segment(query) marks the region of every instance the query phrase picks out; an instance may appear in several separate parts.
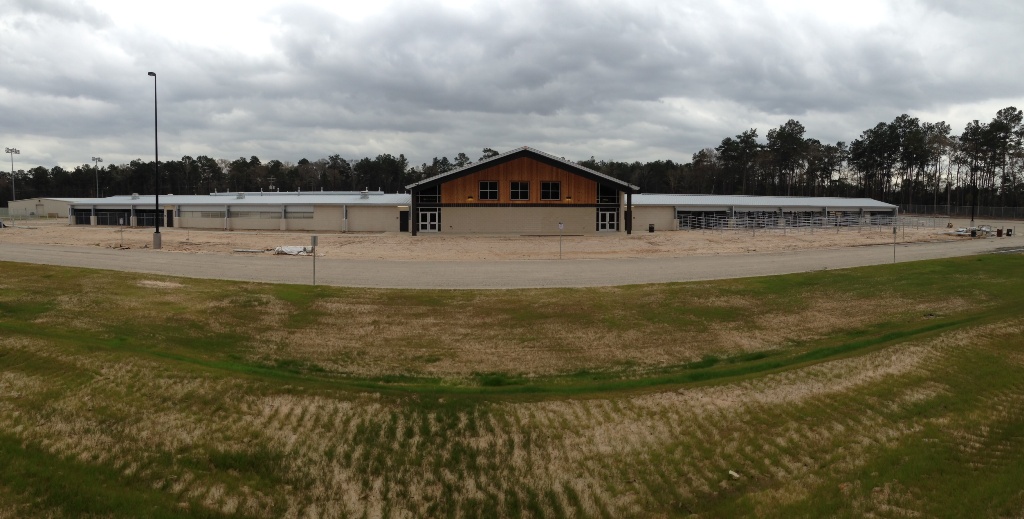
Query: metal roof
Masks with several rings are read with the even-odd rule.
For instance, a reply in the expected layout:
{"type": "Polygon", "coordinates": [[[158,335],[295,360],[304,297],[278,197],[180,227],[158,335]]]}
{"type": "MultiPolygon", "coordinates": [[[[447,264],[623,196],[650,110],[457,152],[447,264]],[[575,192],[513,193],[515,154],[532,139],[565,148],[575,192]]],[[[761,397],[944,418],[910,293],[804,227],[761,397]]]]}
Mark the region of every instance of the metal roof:
{"type": "Polygon", "coordinates": [[[893,211],[897,206],[868,198],[808,197],[730,195],[645,194],[636,194],[632,201],[634,206],[673,206],[680,210],[736,210],[740,211],[761,210],[820,210],[824,208],[831,210],[854,210],[893,211]]]}
{"type": "Polygon", "coordinates": [[[448,177],[456,178],[470,172],[483,169],[490,163],[499,163],[512,156],[519,154],[528,155],[532,154],[548,160],[556,162],[590,176],[594,176],[616,185],[627,188],[634,192],[639,192],[639,187],[629,183],[582,166],[576,163],[527,146],[523,146],[441,174],[439,174],[406,186],[407,190],[421,185],[429,184],[448,177]]]}
{"type": "MultiPolygon", "coordinates": [[[[240,198],[240,193],[218,193],[207,195],[160,195],[160,205],[190,206],[195,205],[216,206],[317,205],[350,205],[391,206],[410,205],[411,194],[389,194],[378,191],[362,192],[346,192],[247,192],[240,198]]],[[[155,205],[155,195],[141,195],[136,198],[132,195],[121,195],[103,198],[55,199],[69,202],[76,206],[89,206],[122,207],[155,205]]]]}

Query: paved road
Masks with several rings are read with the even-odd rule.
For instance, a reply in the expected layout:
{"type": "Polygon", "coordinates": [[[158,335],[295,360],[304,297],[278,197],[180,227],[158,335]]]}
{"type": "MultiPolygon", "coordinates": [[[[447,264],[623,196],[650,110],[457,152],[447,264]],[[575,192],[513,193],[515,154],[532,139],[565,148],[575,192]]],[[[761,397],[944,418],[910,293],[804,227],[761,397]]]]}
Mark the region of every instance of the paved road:
{"type": "MultiPolygon", "coordinates": [[[[577,260],[466,261],[411,261],[316,259],[317,284],[359,287],[469,289],[608,286],[762,276],[881,264],[893,262],[893,246],[869,246],[779,253],[701,256],[673,258],[632,258],[577,260]]],[[[11,244],[0,243],[0,261],[22,262],[126,271],[198,278],[301,284],[312,283],[313,258],[264,255],[241,255],[192,254],[149,250],[118,250],[93,247],[11,244]]],[[[1008,248],[1024,250],[1024,240],[1014,237],[900,245],[896,246],[896,259],[901,262],[982,254],[1008,248]]]]}

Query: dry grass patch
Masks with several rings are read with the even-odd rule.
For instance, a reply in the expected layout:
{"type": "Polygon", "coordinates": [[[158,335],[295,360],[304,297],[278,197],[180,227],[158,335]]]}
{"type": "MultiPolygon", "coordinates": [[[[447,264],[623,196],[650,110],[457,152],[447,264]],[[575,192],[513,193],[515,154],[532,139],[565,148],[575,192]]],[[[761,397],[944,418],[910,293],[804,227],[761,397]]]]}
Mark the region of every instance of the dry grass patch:
{"type": "MultiPolygon", "coordinates": [[[[683,364],[711,356],[726,357],[754,352],[775,351],[902,316],[915,320],[927,314],[934,318],[972,309],[978,303],[963,297],[923,301],[888,294],[882,306],[878,300],[838,293],[801,294],[796,308],[748,295],[715,294],[700,298],[698,289],[670,296],[653,288],[597,289],[582,297],[578,307],[569,307],[563,291],[536,291],[528,309],[500,304],[502,297],[487,293],[429,305],[396,307],[369,292],[352,299],[322,298],[311,306],[319,316],[303,327],[262,327],[253,334],[249,358],[262,362],[300,361],[329,371],[361,376],[377,376],[394,373],[446,377],[465,376],[469,365],[474,372],[543,376],[587,370],[627,369],[640,370],[683,364]],[[699,313],[689,313],[688,308],[700,308],[699,313]]],[[[283,308],[272,309],[268,302],[268,323],[281,323],[283,308]]]]}
{"type": "Polygon", "coordinates": [[[180,283],[167,281],[155,280],[141,280],[138,282],[138,286],[146,288],[150,288],[173,289],[181,288],[184,286],[180,283]]]}

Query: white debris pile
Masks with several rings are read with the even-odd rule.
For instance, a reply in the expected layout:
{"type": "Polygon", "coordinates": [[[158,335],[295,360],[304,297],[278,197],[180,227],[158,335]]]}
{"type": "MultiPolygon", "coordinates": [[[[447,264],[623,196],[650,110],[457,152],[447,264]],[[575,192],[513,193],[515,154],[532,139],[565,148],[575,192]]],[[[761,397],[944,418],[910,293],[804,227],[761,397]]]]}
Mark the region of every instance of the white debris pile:
{"type": "Polygon", "coordinates": [[[279,246],[274,248],[274,254],[279,255],[298,255],[303,256],[308,255],[312,255],[313,249],[311,246],[279,246]]]}
{"type": "Polygon", "coordinates": [[[980,225],[982,226],[957,228],[953,231],[947,232],[946,234],[958,236],[987,237],[991,235],[995,235],[995,233],[991,226],[987,225],[980,225]]]}

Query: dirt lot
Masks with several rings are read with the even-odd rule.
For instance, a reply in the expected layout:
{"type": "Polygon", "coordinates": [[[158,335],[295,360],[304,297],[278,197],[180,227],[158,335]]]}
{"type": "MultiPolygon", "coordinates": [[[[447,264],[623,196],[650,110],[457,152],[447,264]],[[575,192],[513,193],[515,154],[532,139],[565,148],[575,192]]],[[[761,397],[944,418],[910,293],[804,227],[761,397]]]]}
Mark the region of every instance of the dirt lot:
{"type": "MultiPolygon", "coordinates": [[[[842,228],[759,231],[702,231],[617,233],[562,237],[562,258],[569,259],[701,256],[723,254],[765,253],[888,244],[893,243],[891,228],[842,228]]],[[[559,236],[421,234],[415,238],[406,233],[319,233],[318,255],[337,259],[438,260],[513,260],[558,258],[559,253],[559,236]]],[[[151,247],[153,230],[149,228],[129,228],[70,226],[63,219],[26,221],[0,231],[0,243],[43,244],[137,249],[151,247]]],[[[280,246],[310,245],[310,232],[219,231],[164,228],[161,233],[164,251],[201,254],[249,254],[237,250],[265,250],[280,246]]],[[[896,241],[904,243],[957,240],[962,239],[946,235],[945,224],[938,227],[900,229],[896,241]]]]}

